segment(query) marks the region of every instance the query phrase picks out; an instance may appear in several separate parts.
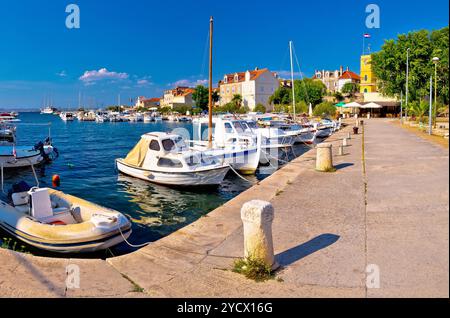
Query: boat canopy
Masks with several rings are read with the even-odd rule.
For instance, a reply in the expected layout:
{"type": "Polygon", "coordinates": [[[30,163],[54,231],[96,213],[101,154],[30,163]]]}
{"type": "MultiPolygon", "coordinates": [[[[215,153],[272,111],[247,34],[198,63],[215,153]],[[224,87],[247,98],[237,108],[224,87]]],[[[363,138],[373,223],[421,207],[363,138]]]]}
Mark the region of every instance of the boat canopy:
{"type": "Polygon", "coordinates": [[[129,153],[125,159],[124,160],[125,163],[136,166],[141,167],[143,165],[147,152],[150,142],[150,140],[145,138],[141,138],[141,139],[136,145],[129,153]]]}

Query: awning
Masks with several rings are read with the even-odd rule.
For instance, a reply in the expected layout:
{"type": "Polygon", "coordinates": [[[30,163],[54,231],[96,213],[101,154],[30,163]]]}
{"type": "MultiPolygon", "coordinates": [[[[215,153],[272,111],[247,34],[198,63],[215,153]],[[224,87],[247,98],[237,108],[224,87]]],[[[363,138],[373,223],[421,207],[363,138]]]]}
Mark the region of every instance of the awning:
{"type": "Polygon", "coordinates": [[[374,108],[380,108],[384,107],[376,103],[372,102],[370,102],[370,103],[362,105],[361,108],[371,109],[374,108]]]}
{"type": "Polygon", "coordinates": [[[362,105],[356,102],[352,102],[347,104],[346,104],[342,107],[349,108],[360,108],[361,106],[362,105]]]}

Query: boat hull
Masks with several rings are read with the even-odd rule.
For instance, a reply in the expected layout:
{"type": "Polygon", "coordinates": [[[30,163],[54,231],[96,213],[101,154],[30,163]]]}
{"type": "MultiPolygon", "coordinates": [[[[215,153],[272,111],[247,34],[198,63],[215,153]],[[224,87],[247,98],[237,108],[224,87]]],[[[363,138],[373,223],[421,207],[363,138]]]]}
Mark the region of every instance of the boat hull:
{"type": "Polygon", "coordinates": [[[206,170],[187,172],[167,172],[153,171],[130,165],[126,163],[121,159],[116,160],[117,169],[121,172],[127,175],[158,184],[174,186],[198,186],[217,185],[221,184],[229,169],[229,166],[223,166],[216,168],[206,170]]]}
{"type": "MultiPolygon", "coordinates": [[[[108,216],[115,217],[117,221],[110,225],[106,225],[96,226],[92,221],[87,221],[78,224],[58,225],[53,225],[39,222],[29,217],[29,215],[19,211],[10,205],[0,200],[0,227],[13,237],[27,244],[42,250],[58,253],[78,253],[93,252],[109,248],[122,242],[130,236],[131,232],[131,224],[125,216],[116,211],[103,207],[97,205],[85,200],[50,189],[50,194],[58,197],[71,203],[73,212],[64,212],[73,217],[75,214],[84,215],[95,215],[99,213],[108,216]]],[[[58,219],[59,215],[55,213],[54,217],[58,219]]]]}

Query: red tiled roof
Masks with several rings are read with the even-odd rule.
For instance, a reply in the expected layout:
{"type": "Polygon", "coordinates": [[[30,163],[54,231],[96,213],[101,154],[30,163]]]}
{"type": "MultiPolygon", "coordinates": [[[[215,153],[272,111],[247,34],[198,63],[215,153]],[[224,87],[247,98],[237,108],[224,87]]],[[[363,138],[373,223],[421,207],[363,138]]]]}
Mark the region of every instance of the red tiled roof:
{"type": "Polygon", "coordinates": [[[359,75],[351,71],[346,71],[338,78],[341,79],[348,79],[359,80],[361,79],[359,75]]]}
{"type": "MultiPolygon", "coordinates": [[[[231,74],[227,74],[223,77],[227,76],[227,83],[224,82],[223,80],[219,81],[219,84],[228,84],[233,83],[237,83],[245,81],[245,76],[246,72],[239,72],[231,74]],[[235,77],[236,73],[238,75],[238,79],[239,80],[235,81],[235,77]]],[[[262,74],[268,71],[268,70],[269,69],[265,68],[264,69],[260,69],[249,71],[250,73],[250,80],[255,80],[262,74]]]]}
{"type": "Polygon", "coordinates": [[[159,102],[160,100],[160,98],[151,98],[139,97],[139,100],[142,102],[159,102]]]}

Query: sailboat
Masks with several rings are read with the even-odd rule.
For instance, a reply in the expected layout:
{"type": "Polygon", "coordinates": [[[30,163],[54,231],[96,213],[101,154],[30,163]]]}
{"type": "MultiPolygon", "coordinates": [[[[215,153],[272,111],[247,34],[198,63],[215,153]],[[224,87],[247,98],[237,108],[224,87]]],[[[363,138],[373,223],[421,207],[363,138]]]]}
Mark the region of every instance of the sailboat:
{"type": "Polygon", "coordinates": [[[228,164],[234,169],[243,174],[254,174],[258,167],[261,154],[261,135],[252,133],[246,130],[246,125],[244,121],[237,118],[217,117],[213,117],[213,100],[212,96],[213,90],[212,86],[213,56],[213,27],[214,21],[212,16],[210,22],[209,80],[209,97],[208,118],[199,118],[194,121],[194,139],[189,141],[193,148],[204,152],[216,159],[228,164]],[[204,127],[207,123],[207,138],[203,138],[204,127]]]}

